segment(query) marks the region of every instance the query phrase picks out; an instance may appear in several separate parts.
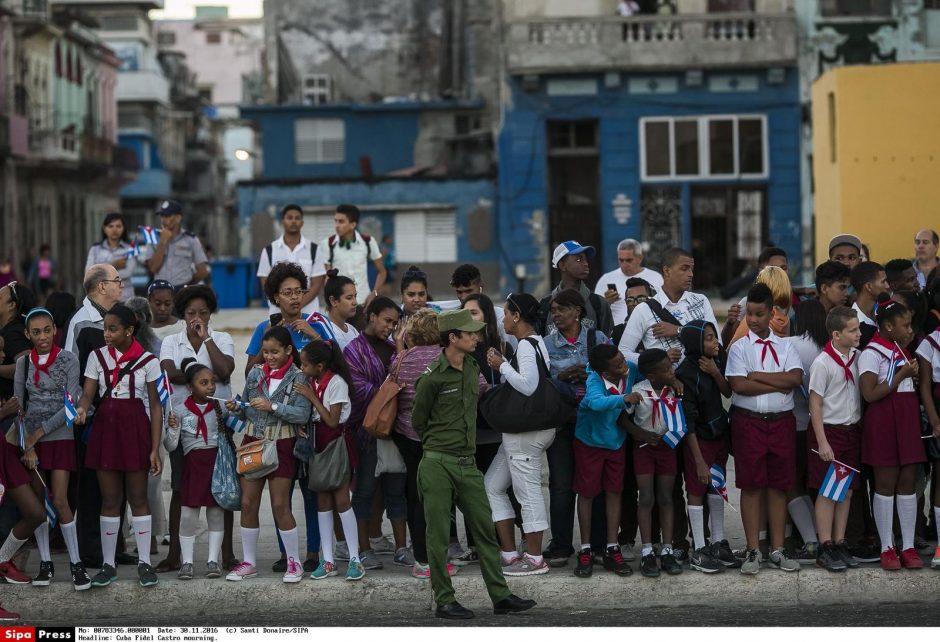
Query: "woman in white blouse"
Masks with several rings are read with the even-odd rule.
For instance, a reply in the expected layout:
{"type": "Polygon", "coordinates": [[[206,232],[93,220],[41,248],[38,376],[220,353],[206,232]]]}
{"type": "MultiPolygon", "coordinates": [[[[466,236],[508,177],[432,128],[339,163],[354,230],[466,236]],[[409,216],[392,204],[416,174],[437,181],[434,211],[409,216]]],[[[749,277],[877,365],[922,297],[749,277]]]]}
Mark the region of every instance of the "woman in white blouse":
{"type": "MultiPolygon", "coordinates": [[[[543,454],[555,439],[555,428],[502,435],[502,443],[485,476],[485,487],[492,509],[502,552],[503,574],[509,576],[526,576],[547,573],[549,568],[542,555],[543,532],[550,527],[541,487],[543,454]],[[510,485],[522,508],[523,528],[526,538],[527,551],[521,558],[516,552],[513,531],[514,511],[507,492],[510,485]]],[[[509,295],[505,308],[504,327],[508,334],[518,339],[518,347],[514,359],[515,367],[493,348],[487,354],[488,366],[498,369],[504,380],[518,392],[530,397],[537,389],[541,376],[539,359],[545,364],[545,372],[549,367],[549,353],[542,339],[534,330],[539,313],[539,302],[529,294],[509,295]]]]}
{"type": "Polygon", "coordinates": [[[122,213],[115,212],[107,214],[102,225],[102,241],[90,247],[85,266],[86,270],[94,264],[108,263],[116,268],[119,276],[123,279],[123,289],[120,301],[125,301],[134,295],[134,290],[131,278],[137,266],[137,258],[132,255],[132,247],[129,241],[122,213]]]}

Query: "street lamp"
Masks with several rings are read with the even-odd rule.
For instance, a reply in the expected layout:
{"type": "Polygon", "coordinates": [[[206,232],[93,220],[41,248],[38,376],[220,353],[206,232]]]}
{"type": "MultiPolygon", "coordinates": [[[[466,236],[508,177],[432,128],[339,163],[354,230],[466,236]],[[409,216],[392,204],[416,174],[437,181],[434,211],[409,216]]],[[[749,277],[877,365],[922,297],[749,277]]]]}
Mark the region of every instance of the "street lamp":
{"type": "Polygon", "coordinates": [[[246,161],[257,155],[254,152],[244,149],[239,148],[234,151],[234,155],[237,160],[242,161],[246,161]]]}
{"type": "Polygon", "coordinates": [[[517,292],[521,294],[524,292],[524,288],[527,275],[526,263],[517,263],[514,267],[514,272],[517,282],[517,292]]]}

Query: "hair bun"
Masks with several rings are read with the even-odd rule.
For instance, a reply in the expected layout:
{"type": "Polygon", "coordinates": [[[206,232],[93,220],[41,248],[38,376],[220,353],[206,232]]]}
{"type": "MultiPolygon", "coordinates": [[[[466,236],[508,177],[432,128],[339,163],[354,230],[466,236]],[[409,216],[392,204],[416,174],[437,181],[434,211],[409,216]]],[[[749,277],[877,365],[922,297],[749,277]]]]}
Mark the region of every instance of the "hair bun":
{"type": "Polygon", "coordinates": [[[330,279],[336,278],[339,274],[339,270],[337,268],[333,268],[329,270],[326,273],[327,278],[330,279]]]}
{"type": "Polygon", "coordinates": [[[194,365],[198,365],[198,361],[194,358],[190,357],[186,357],[188,358],[183,359],[180,365],[180,369],[185,373],[188,369],[194,365]]]}

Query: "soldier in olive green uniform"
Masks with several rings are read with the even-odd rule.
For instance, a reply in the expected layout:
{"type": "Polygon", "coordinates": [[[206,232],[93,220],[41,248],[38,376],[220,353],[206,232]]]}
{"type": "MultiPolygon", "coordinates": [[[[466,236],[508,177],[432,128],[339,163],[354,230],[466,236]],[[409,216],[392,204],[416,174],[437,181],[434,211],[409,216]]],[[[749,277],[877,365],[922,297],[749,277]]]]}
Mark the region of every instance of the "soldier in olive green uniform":
{"type": "Polygon", "coordinates": [[[444,348],[441,355],[417,381],[411,422],[422,441],[423,457],[418,469],[418,484],[424,506],[427,529],[426,537],[432,584],[438,617],[450,619],[469,619],[474,613],[456,602],[454,590],[447,570],[451,507],[456,503],[472,532],[479,556],[483,577],[496,614],[519,612],[536,606],[534,601],[522,599],[511,593],[503,576],[490,506],[484,489],[483,478],[474,461],[478,397],[481,386],[486,386],[472,355],[485,324],[473,320],[468,309],[440,313],[438,322],[444,348]]]}

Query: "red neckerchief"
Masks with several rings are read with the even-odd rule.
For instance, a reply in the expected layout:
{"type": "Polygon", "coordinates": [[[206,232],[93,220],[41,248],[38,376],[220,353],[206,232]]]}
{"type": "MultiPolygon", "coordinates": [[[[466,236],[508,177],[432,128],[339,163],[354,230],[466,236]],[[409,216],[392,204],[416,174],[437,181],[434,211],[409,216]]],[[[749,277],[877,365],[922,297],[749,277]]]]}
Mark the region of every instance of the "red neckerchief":
{"type": "Polygon", "coordinates": [[[107,346],[108,352],[112,360],[116,362],[112,372],[112,388],[117,385],[122,364],[132,362],[144,354],[143,348],[135,338],[126,352],[118,359],[116,349],[112,346],[107,346]]]}
{"type": "Polygon", "coordinates": [[[318,399],[322,404],[326,388],[335,374],[328,370],[322,374],[318,380],[314,382],[314,390],[318,399]]]}
{"type": "Polygon", "coordinates": [[[293,360],[289,359],[277,371],[272,371],[270,367],[267,363],[264,364],[262,370],[262,376],[258,386],[258,391],[261,392],[269,385],[271,380],[280,380],[284,378],[287,372],[293,364],[293,360]]]}
{"type": "Polygon", "coordinates": [[[761,361],[761,366],[763,366],[768,351],[768,349],[775,363],[779,368],[779,360],[776,352],[770,339],[758,339],[754,342],[763,346],[761,361]]]}
{"type": "Polygon", "coordinates": [[[651,427],[655,430],[657,420],[660,414],[660,405],[665,406],[671,413],[675,412],[679,399],[673,395],[670,399],[669,394],[672,388],[666,387],[656,396],[655,391],[646,391],[647,395],[653,402],[652,420],[651,427]]]}
{"type": "Polygon", "coordinates": [[[204,443],[208,444],[208,429],[205,417],[209,413],[214,411],[214,407],[212,403],[207,404],[205,410],[200,410],[198,406],[191,396],[184,401],[184,406],[197,417],[197,427],[196,434],[199,435],[201,434],[204,440],[204,443]]]}
{"type": "Polygon", "coordinates": [[[851,370],[851,367],[854,362],[857,355],[857,352],[851,354],[848,362],[844,362],[842,355],[835,350],[830,339],[825,346],[824,351],[830,358],[843,368],[845,381],[854,383],[854,377],[851,370]]]}
{"type": "Polygon", "coordinates": [[[52,366],[61,350],[57,345],[53,344],[49,357],[45,364],[41,365],[39,361],[39,354],[35,348],[32,349],[29,357],[34,367],[34,384],[39,386],[40,372],[44,372],[48,377],[50,367],[52,366]]]}
{"type": "Polygon", "coordinates": [[[889,342],[880,335],[880,331],[876,331],[869,343],[869,346],[873,344],[881,347],[888,351],[890,358],[893,358],[900,354],[909,362],[911,361],[911,356],[909,352],[894,342],[889,342]]]}
{"type": "MultiPolygon", "coordinates": [[[[626,383],[625,379],[621,379],[620,384],[619,382],[619,387],[609,387],[608,391],[612,395],[623,395],[625,392],[625,383],[626,383]]],[[[609,383],[605,379],[604,382],[609,383]]]]}

